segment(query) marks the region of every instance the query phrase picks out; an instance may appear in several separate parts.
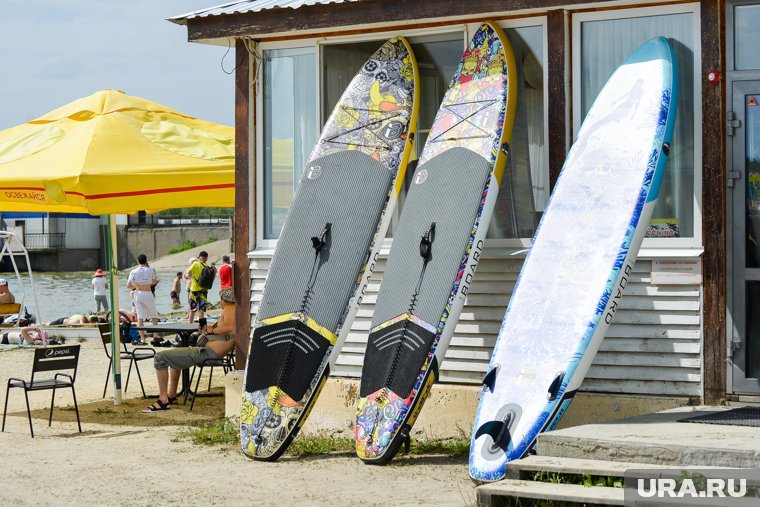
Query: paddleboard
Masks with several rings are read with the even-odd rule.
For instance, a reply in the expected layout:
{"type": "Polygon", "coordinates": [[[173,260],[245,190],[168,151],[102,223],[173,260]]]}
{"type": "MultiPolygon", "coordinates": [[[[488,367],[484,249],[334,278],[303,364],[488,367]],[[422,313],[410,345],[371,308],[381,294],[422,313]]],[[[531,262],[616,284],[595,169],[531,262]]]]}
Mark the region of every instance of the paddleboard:
{"type": "Polygon", "coordinates": [[[511,297],[489,365],[473,430],[469,471],[472,478],[481,482],[503,479],[507,462],[522,457],[531,449],[539,433],[555,427],[581,383],[619,306],[655,206],[672,140],[678,94],[676,63],[670,44],[661,36],[642,45],[617,69],[597,97],[581,127],[560,174],[511,297]]]}
{"type": "Polygon", "coordinates": [[[243,453],[255,459],[275,460],[282,454],[302,426],[326,379],[349,330],[374,264],[396,203],[412,148],[418,113],[418,69],[411,47],[405,39],[398,37],[386,42],[364,65],[348,86],[329,118],[307,163],[284,223],[267,277],[262,300],[256,316],[245,373],[240,426],[240,440],[243,453]]]}
{"type": "Polygon", "coordinates": [[[355,442],[358,456],[366,462],[381,464],[393,458],[402,442],[407,441],[412,426],[433,384],[439,376],[438,368],[444,356],[466,298],[481,253],[508,154],[508,145],[514,121],[516,86],[514,54],[505,34],[497,25],[486,23],[478,29],[465,52],[436,116],[406,197],[375,307],[363,365],[355,428],[355,442]]]}

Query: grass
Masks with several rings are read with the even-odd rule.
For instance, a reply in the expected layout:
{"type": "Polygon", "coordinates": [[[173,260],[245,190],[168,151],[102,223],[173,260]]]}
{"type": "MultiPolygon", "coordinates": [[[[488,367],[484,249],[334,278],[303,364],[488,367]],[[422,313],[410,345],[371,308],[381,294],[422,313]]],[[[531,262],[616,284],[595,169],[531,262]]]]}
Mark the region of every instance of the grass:
{"type": "Polygon", "coordinates": [[[168,254],[173,254],[189,250],[198,246],[196,242],[191,240],[186,240],[183,244],[178,247],[172,248],[168,250],[168,254]]]}
{"type": "Polygon", "coordinates": [[[533,481],[557,484],[564,484],[581,485],[587,487],[606,487],[623,488],[623,481],[621,477],[592,475],[587,473],[579,474],[567,474],[554,472],[540,471],[534,473],[532,479],[533,481]]]}
{"type": "MultiPolygon", "coordinates": [[[[353,438],[334,435],[319,434],[321,435],[300,435],[294,439],[286,451],[286,455],[298,457],[303,457],[336,453],[355,453],[355,444],[353,438]]],[[[239,439],[238,421],[225,418],[206,423],[201,423],[196,427],[189,428],[180,434],[180,439],[189,439],[194,445],[238,445],[239,439]]],[[[463,438],[412,440],[409,456],[435,455],[441,455],[452,458],[467,456],[469,452],[469,439],[463,438]]]]}

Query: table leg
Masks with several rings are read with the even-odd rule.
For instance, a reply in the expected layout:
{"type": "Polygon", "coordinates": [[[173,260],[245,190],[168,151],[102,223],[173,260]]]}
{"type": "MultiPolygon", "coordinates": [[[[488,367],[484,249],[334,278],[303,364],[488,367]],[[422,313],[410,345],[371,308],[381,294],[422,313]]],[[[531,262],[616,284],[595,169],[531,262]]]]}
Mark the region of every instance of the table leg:
{"type": "MultiPolygon", "coordinates": [[[[182,394],[190,392],[191,388],[190,383],[190,377],[189,368],[187,368],[182,370],[182,394]]],[[[181,346],[185,347],[189,347],[189,340],[191,333],[178,333],[180,337],[181,342],[181,346]]]]}

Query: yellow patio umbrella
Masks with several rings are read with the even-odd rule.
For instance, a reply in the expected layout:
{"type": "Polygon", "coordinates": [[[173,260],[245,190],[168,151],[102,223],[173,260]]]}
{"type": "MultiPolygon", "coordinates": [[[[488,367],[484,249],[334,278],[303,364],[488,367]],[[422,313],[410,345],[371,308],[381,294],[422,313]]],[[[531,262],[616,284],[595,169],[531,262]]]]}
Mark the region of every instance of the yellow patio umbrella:
{"type": "MultiPolygon", "coordinates": [[[[108,258],[110,262],[112,307],[118,310],[115,225],[110,214],[174,208],[234,205],[234,129],[192,117],[148,100],[131,96],[117,90],[103,90],[74,101],[39,118],[0,132],[0,211],[23,211],[88,213],[92,215],[109,214],[108,258]]],[[[114,364],[114,400],[117,405],[121,399],[121,384],[118,347],[118,326],[114,326],[112,345],[114,364]]]]}

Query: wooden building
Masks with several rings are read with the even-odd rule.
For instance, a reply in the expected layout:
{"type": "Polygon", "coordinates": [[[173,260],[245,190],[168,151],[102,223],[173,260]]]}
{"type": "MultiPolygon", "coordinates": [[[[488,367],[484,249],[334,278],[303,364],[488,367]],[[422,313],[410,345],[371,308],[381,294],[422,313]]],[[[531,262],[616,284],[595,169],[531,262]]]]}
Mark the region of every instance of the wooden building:
{"type": "MultiPolygon", "coordinates": [[[[486,368],[509,297],[547,198],[585,113],[613,70],[640,44],[655,36],[666,36],[673,44],[678,60],[681,90],[675,138],[659,203],[623,303],[583,385],[582,391],[638,395],[644,399],[661,396],[714,404],[722,399],[760,397],[760,245],[760,75],[760,1],[500,0],[257,0],[236,2],[171,18],[187,27],[189,41],[235,46],[237,136],[235,241],[237,262],[237,298],[250,302],[250,312],[239,312],[238,339],[244,343],[260,300],[267,270],[290,197],[321,126],[358,66],[387,38],[399,34],[409,38],[420,63],[422,79],[420,126],[423,140],[465,44],[482,20],[495,20],[505,29],[516,52],[519,68],[518,112],[512,143],[513,156],[474,286],[441,369],[443,382],[478,385],[486,368]]],[[[333,375],[358,377],[383,265],[382,259],[333,375]]]]}

